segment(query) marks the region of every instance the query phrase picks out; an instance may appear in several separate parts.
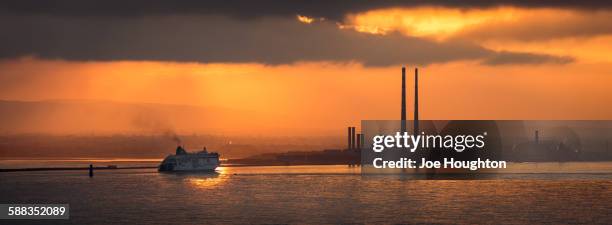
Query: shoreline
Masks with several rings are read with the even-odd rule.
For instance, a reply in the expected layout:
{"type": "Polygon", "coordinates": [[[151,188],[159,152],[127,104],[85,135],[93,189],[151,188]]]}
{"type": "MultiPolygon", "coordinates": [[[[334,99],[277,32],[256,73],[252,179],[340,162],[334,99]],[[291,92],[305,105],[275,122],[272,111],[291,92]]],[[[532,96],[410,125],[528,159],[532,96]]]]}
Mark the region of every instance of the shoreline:
{"type": "MultiPolygon", "coordinates": [[[[89,170],[89,167],[35,167],[31,168],[10,168],[4,169],[0,168],[0,173],[7,172],[18,172],[41,171],[59,171],[82,170],[89,170]]],[[[268,166],[298,166],[319,165],[323,166],[326,165],[338,165],[345,166],[345,164],[289,164],[291,165],[283,164],[228,164],[226,165],[222,165],[222,167],[244,167],[263,166],[261,167],[268,166]]],[[[115,167],[102,166],[100,167],[93,167],[94,170],[116,170],[137,169],[157,169],[157,166],[137,166],[115,167]]]]}
{"type": "MultiPolygon", "coordinates": [[[[89,167],[40,167],[36,168],[24,168],[4,169],[0,169],[0,173],[5,172],[18,172],[39,171],[60,171],[81,170],[89,170],[89,167]]],[[[157,168],[157,166],[132,166],[128,167],[93,167],[93,170],[112,170],[133,169],[150,169],[157,168]]]]}

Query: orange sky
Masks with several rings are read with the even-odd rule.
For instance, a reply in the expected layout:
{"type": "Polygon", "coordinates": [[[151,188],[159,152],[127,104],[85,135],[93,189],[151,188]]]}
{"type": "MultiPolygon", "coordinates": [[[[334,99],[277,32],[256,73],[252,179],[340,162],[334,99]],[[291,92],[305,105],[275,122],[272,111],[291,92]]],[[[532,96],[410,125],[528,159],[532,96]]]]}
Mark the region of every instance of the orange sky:
{"type": "MultiPolygon", "coordinates": [[[[612,56],[612,35],[605,32],[611,26],[599,22],[612,15],[609,11],[590,13],[565,9],[531,9],[506,7],[472,10],[432,7],[380,9],[347,15],[336,29],[350,29],[382,36],[397,32],[407,36],[440,42],[451,40],[467,42],[497,51],[511,51],[548,54],[573,58],[569,63],[551,63],[488,65],[476,60],[462,60],[424,65],[407,65],[411,75],[414,66],[419,66],[421,74],[421,118],[426,119],[612,119],[612,87],[612,56]],[[592,27],[575,28],[589,23],[592,27]]],[[[265,126],[304,129],[305,134],[342,132],[345,126],[356,125],[363,119],[397,119],[399,115],[401,64],[388,66],[365,66],[359,62],[308,61],[275,65],[233,62],[223,63],[124,60],[104,61],[79,61],[23,56],[18,58],[5,59],[0,62],[1,81],[0,99],[32,101],[52,99],[84,99],[193,105],[255,111],[268,116],[256,127],[247,128],[251,133],[270,129],[265,126]]],[[[296,15],[296,19],[313,26],[327,21],[296,15]]],[[[229,119],[223,123],[230,127],[240,126],[229,119]]],[[[412,94],[412,82],[409,78],[408,93],[412,94]]]]}

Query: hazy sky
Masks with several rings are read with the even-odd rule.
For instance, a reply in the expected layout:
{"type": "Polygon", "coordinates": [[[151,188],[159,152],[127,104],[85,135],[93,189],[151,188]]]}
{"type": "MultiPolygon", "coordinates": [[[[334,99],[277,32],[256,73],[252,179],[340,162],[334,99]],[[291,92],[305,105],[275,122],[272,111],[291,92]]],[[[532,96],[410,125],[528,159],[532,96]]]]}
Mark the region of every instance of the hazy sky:
{"type": "MultiPolygon", "coordinates": [[[[85,99],[191,105],[251,111],[266,115],[257,125],[245,129],[256,132],[278,126],[326,130],[343,132],[344,126],[355,125],[362,119],[395,119],[399,118],[400,70],[402,65],[421,68],[421,117],[425,119],[612,119],[612,27],[612,5],[606,1],[297,1],[100,1],[31,1],[0,1],[0,100],[36,101],[54,99],[85,99]]],[[[221,126],[236,127],[235,118],[227,116],[226,121],[216,121],[221,126]]]]}

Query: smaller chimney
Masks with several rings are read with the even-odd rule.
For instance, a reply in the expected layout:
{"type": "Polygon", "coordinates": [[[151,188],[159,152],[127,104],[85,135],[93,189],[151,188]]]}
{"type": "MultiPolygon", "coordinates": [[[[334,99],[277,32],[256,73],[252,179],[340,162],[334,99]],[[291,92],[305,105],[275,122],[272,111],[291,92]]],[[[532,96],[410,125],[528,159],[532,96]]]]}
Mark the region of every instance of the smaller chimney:
{"type": "Polygon", "coordinates": [[[361,144],[362,134],[357,134],[357,149],[361,149],[361,144]]]}
{"type": "Polygon", "coordinates": [[[364,134],[361,134],[360,139],[359,141],[362,148],[366,147],[365,146],[365,138],[364,134]]]}
{"type": "Polygon", "coordinates": [[[539,144],[539,131],[537,130],[535,130],[535,137],[534,142],[537,144],[539,144]]]}
{"type": "Polygon", "coordinates": [[[351,127],[351,151],[353,148],[354,150],[356,146],[355,127],[351,127]]]}
{"type": "Polygon", "coordinates": [[[347,132],[347,139],[348,137],[347,144],[347,150],[350,150],[351,148],[351,143],[352,145],[351,138],[351,127],[348,127],[347,132]]]}

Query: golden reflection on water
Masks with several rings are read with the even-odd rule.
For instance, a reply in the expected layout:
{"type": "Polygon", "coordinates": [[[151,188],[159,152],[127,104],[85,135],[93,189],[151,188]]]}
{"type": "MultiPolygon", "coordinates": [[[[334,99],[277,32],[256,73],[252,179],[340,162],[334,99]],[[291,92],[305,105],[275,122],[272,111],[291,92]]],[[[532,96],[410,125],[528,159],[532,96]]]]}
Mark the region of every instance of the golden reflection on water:
{"type": "Polygon", "coordinates": [[[222,175],[226,173],[226,168],[222,167],[218,167],[215,171],[214,173],[204,174],[199,174],[193,175],[187,178],[186,177],[187,184],[188,183],[193,187],[197,189],[206,189],[215,188],[221,186],[227,181],[226,177],[222,176],[222,175]]]}
{"type": "Polygon", "coordinates": [[[206,189],[215,188],[221,186],[227,180],[217,175],[216,176],[200,177],[191,177],[187,178],[187,182],[194,188],[199,189],[206,189]]]}
{"type": "Polygon", "coordinates": [[[215,173],[216,172],[219,174],[227,174],[228,170],[228,167],[218,167],[215,169],[215,173]]]}

